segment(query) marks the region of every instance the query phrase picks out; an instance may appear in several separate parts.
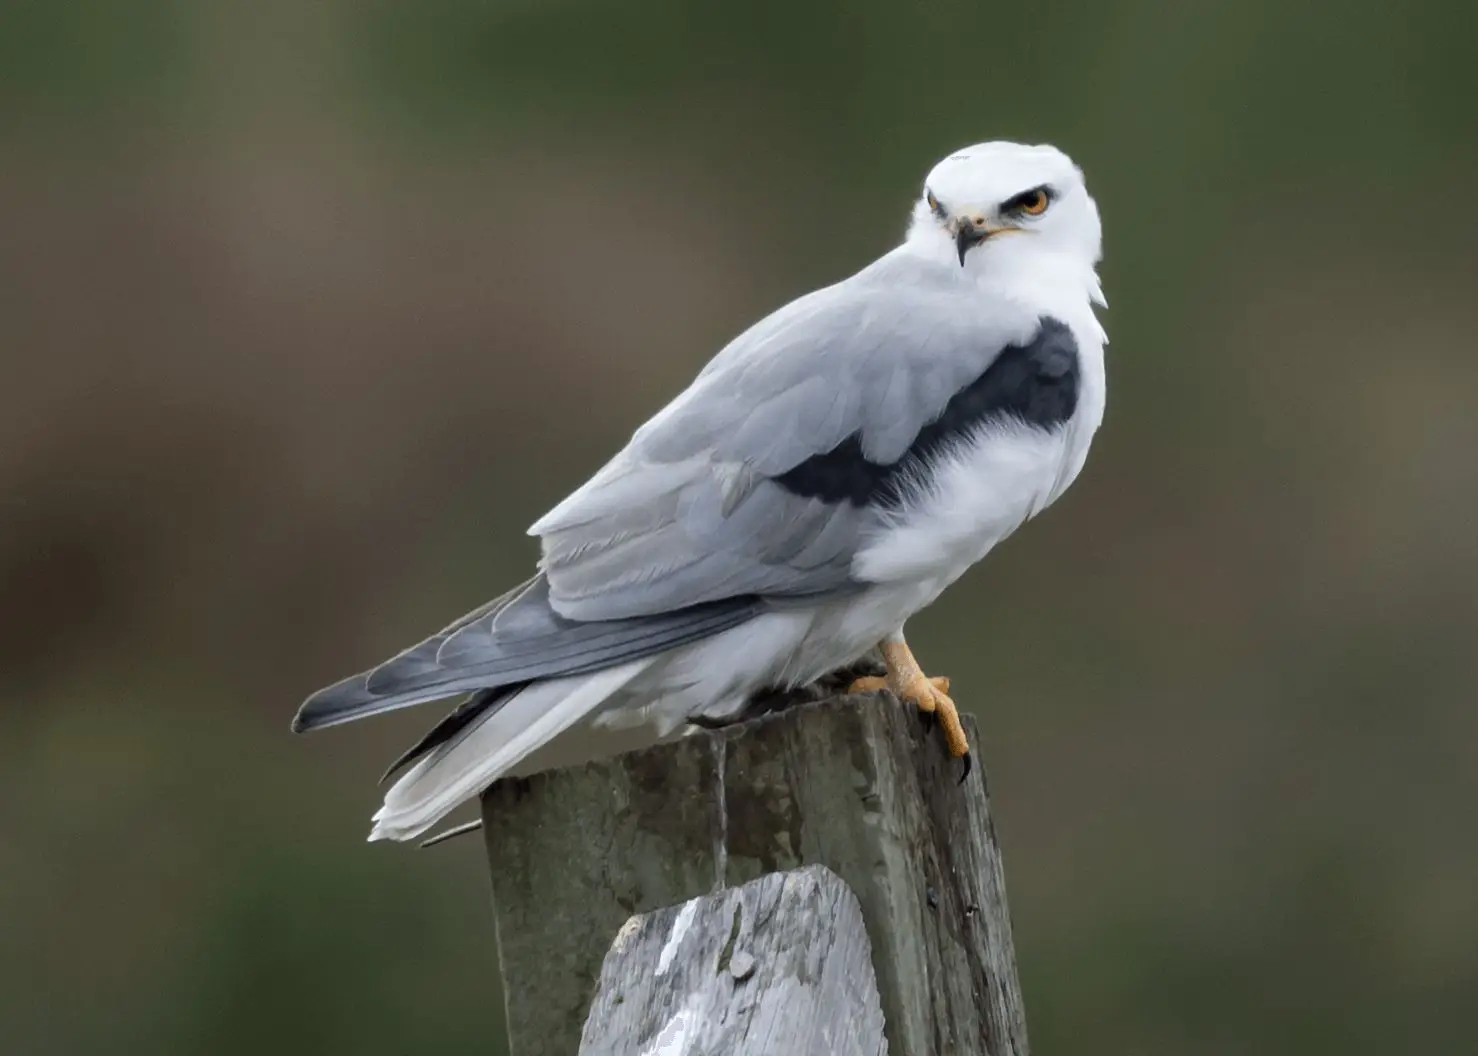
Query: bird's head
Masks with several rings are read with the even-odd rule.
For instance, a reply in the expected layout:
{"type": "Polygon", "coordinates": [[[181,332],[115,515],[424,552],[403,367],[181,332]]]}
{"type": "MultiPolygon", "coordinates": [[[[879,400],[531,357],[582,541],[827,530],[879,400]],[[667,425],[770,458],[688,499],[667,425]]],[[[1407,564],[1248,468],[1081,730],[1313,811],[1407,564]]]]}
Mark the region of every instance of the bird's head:
{"type": "Polygon", "coordinates": [[[1096,206],[1086,189],[1081,171],[1064,153],[1048,145],[1030,146],[1007,142],[990,142],[963,148],[940,161],[928,174],[909,229],[908,242],[931,255],[957,258],[959,265],[1007,272],[1030,259],[1051,259],[1091,273],[1101,254],[1101,226],[1096,206]]]}

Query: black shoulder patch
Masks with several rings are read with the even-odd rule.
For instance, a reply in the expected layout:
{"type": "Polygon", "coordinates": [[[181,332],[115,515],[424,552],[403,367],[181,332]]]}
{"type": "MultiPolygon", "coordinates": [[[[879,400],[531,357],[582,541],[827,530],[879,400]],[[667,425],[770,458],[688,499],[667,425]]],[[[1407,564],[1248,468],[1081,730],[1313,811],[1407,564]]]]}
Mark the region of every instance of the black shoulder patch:
{"type": "Polygon", "coordinates": [[[1056,319],[1044,318],[1036,335],[1025,344],[1008,346],[979,377],[954,395],[937,418],[923,427],[901,459],[889,464],[874,463],[863,456],[859,434],[853,433],[830,451],[809,458],[774,479],[782,487],[795,494],[837,503],[886,505],[897,501],[899,485],[907,473],[927,466],[958,439],[995,420],[1012,419],[1046,431],[1059,428],[1071,418],[1076,409],[1079,385],[1079,356],[1070,328],[1056,319]]]}

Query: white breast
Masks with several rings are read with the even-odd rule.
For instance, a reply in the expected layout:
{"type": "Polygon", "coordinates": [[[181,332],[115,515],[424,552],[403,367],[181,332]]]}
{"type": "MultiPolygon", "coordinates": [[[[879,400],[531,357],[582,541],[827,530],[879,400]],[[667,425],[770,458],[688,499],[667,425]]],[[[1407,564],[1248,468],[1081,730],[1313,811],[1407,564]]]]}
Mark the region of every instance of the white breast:
{"type": "Polygon", "coordinates": [[[1049,502],[1065,458],[1065,431],[1048,432],[1015,424],[986,430],[961,445],[934,466],[927,482],[920,481],[903,507],[854,559],[853,573],[858,579],[878,583],[910,579],[942,579],[940,590],[1049,502]]]}
{"type": "Polygon", "coordinates": [[[1105,401],[1105,377],[1101,334],[1075,327],[1080,357],[1079,397],[1074,415],[1062,429],[1047,431],[1017,423],[999,423],[977,432],[934,465],[927,480],[917,480],[901,511],[892,515],[853,561],[852,572],[858,579],[878,583],[919,580],[937,581],[936,594],[1018,527],[1056,499],[1071,484],[1083,466],[1093,436],[1102,421],[1105,401]]]}

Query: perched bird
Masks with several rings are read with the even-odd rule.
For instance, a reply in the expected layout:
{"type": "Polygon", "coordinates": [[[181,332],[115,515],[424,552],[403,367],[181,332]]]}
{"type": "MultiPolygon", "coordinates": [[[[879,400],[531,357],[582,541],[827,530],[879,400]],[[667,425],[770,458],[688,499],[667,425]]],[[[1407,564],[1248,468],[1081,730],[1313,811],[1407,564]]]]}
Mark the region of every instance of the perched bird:
{"type": "Polygon", "coordinates": [[[927,174],[902,244],[851,277],[788,304],[735,338],[600,471],[531,527],[543,552],[536,576],[389,661],[319,691],[303,704],[292,725],[300,732],[463,693],[471,694],[390,769],[409,768],[386,793],[369,838],[412,839],[498,779],[653,743],[738,714],[750,698],[768,689],[804,686],[878,648],[887,674],[855,682],[854,689],[887,689],[938,720],[951,752],[969,766],[968,746],[945,680],[927,678],[904,640],[903,625],[1005,537],[1056,499],[1079,473],[1105,409],[1104,333],[1093,310],[1104,302],[1096,269],[1101,253],[1101,220],[1078,167],[1057,148],[991,141],[951,153],[927,174]]]}

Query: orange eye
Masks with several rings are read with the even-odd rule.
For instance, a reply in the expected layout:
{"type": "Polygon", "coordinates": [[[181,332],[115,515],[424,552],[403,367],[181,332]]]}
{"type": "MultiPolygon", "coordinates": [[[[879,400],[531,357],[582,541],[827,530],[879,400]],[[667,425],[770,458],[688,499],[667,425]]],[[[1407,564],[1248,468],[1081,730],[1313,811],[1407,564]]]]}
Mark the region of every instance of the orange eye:
{"type": "Polygon", "coordinates": [[[1049,196],[1045,189],[1038,188],[1021,195],[1017,200],[1017,208],[1025,214],[1034,216],[1042,214],[1047,209],[1049,202],[1049,196]]]}
{"type": "Polygon", "coordinates": [[[932,192],[926,189],[926,202],[931,211],[937,214],[942,214],[943,210],[939,202],[932,192]]]}

